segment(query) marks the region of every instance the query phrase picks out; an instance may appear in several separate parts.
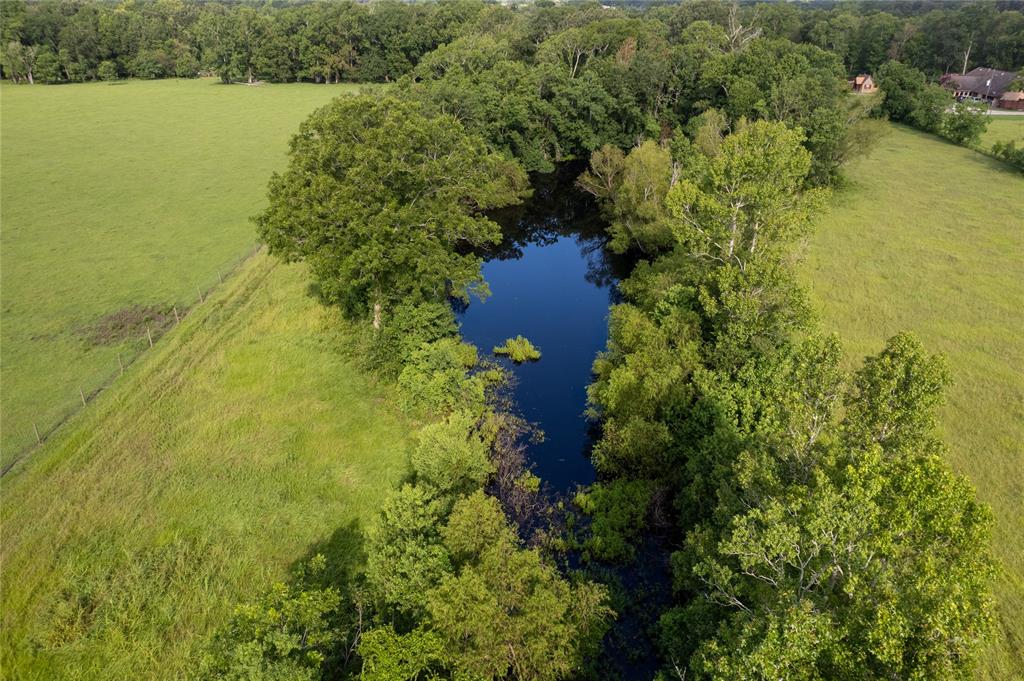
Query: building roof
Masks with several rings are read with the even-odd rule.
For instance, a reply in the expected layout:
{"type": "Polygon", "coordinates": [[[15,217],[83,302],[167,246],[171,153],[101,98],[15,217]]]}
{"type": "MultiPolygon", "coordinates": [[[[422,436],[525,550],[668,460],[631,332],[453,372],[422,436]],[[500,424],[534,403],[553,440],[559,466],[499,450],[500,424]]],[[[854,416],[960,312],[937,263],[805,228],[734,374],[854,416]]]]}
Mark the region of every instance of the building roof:
{"type": "Polygon", "coordinates": [[[854,78],[856,85],[862,85],[866,81],[872,78],[868,75],[859,75],[854,78]]]}
{"type": "Polygon", "coordinates": [[[978,67],[963,75],[955,74],[948,74],[942,79],[945,84],[953,83],[956,90],[990,96],[1000,96],[1017,76],[1015,72],[1003,71],[982,67],[978,67]]]}
{"type": "Polygon", "coordinates": [[[1004,101],[1020,101],[1024,100],[1024,91],[1016,91],[1012,92],[1006,92],[1002,95],[1000,99],[1004,101]]]}

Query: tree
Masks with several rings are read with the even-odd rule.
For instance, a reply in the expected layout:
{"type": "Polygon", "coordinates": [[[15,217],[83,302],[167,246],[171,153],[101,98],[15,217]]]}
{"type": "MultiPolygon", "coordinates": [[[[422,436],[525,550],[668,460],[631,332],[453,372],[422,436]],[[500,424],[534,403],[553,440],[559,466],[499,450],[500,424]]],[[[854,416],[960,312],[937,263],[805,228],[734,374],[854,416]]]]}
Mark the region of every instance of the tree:
{"type": "MultiPolygon", "coordinates": [[[[968,483],[950,473],[937,454],[933,415],[949,376],[942,359],[928,356],[912,336],[898,335],[854,376],[844,404],[845,417],[837,422],[834,397],[825,411],[793,409],[808,391],[798,383],[788,395],[770,390],[754,400],[767,400],[772,411],[755,421],[741,456],[734,459],[714,514],[687,535],[687,549],[673,556],[679,587],[695,588],[702,596],[674,617],[712,627],[689,661],[698,678],[832,677],[969,678],[976,653],[992,623],[988,583],[995,571],[989,548],[991,513],[974,499],[968,483]],[[790,432],[794,426],[820,435],[794,459],[790,432]],[[775,422],[772,413],[788,414],[785,422],[775,422]]],[[[752,380],[785,386],[812,362],[829,366],[826,395],[835,395],[838,352],[822,356],[811,344],[814,360],[795,346],[782,352],[794,354],[785,362],[798,372],[751,373],[752,380]]]]}
{"type": "Polygon", "coordinates": [[[608,230],[612,238],[608,245],[613,251],[622,253],[634,248],[644,252],[655,252],[672,244],[672,234],[666,221],[665,198],[672,183],[672,164],[669,149],[652,141],[646,141],[632,149],[626,157],[616,148],[606,145],[591,156],[591,170],[583,173],[577,182],[581,188],[602,200],[602,207],[610,222],[608,230]]]}
{"type": "Polygon", "coordinates": [[[338,99],[311,115],[291,142],[290,167],[270,180],[270,206],[256,218],[260,235],[274,253],[287,260],[307,260],[324,297],[354,317],[372,313],[373,327],[380,328],[385,309],[400,303],[440,301],[451,295],[468,300],[469,287],[482,284],[479,257],[469,249],[500,241],[500,228],[482,214],[484,210],[514,204],[526,191],[526,175],[517,164],[487,150],[482,140],[470,134],[450,115],[426,116],[418,105],[397,99],[362,96],[338,99]]]}
{"type": "Polygon", "coordinates": [[[409,78],[402,81],[405,93],[436,112],[454,115],[472,132],[479,134],[495,148],[517,158],[526,170],[550,171],[557,156],[558,143],[553,131],[544,124],[549,114],[549,105],[541,98],[537,72],[529,66],[511,58],[510,46],[487,36],[467,36],[456,40],[424,56],[409,78]]]}
{"type": "Polygon", "coordinates": [[[801,146],[802,135],[782,124],[758,121],[724,139],[718,156],[708,158],[696,153],[689,158],[690,168],[669,192],[667,199],[671,227],[680,247],[706,269],[696,293],[723,361],[734,361],[750,350],[750,343],[772,343],[785,336],[806,314],[794,279],[786,273],[789,246],[809,229],[811,213],[824,196],[821,190],[802,191],[811,166],[811,154],[801,146]]]}
{"type": "Polygon", "coordinates": [[[3,53],[3,68],[6,76],[18,82],[24,79],[30,84],[34,84],[34,72],[37,66],[37,48],[33,46],[27,46],[17,41],[11,41],[5,45],[3,53]]]}
{"type": "Polygon", "coordinates": [[[564,678],[581,667],[582,654],[601,640],[610,611],[606,605],[607,595],[603,588],[589,583],[570,583],[542,561],[538,550],[521,548],[495,499],[478,492],[458,502],[443,533],[446,547],[460,564],[455,574],[447,577],[427,598],[432,628],[443,640],[454,670],[461,676],[480,678],[511,678],[523,681],[564,678]]]}
{"type": "Polygon", "coordinates": [[[416,622],[425,612],[429,592],[452,568],[449,552],[441,543],[439,529],[445,516],[445,504],[418,486],[405,485],[388,497],[379,516],[368,530],[366,575],[369,588],[382,613],[406,621],[416,622]]]}
{"type": "Polygon", "coordinates": [[[324,556],[318,555],[302,570],[295,585],[276,583],[255,602],[238,607],[228,624],[218,632],[203,660],[203,678],[236,680],[261,679],[268,681],[310,681],[319,677],[318,670],[331,648],[341,637],[330,620],[339,607],[342,598],[335,587],[319,588],[308,582],[322,573],[325,567],[324,556]]]}
{"type": "Polygon", "coordinates": [[[916,106],[917,98],[925,86],[925,75],[912,67],[897,61],[891,60],[880,67],[876,73],[875,79],[885,96],[882,109],[893,121],[904,121],[909,119],[916,106]]]}
{"type": "Polygon", "coordinates": [[[951,93],[942,87],[934,84],[927,84],[915,97],[913,108],[907,121],[916,127],[927,132],[938,134],[942,131],[947,114],[947,109],[954,103],[951,93]]]}

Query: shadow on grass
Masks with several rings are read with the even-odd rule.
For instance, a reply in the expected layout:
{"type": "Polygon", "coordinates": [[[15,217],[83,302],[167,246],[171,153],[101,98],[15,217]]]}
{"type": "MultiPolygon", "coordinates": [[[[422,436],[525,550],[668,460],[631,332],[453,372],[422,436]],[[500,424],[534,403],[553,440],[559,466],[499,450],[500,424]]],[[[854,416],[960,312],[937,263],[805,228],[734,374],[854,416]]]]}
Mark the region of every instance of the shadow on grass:
{"type": "Polygon", "coordinates": [[[352,520],[346,525],[339,527],[327,538],[313,543],[304,555],[290,566],[290,573],[301,574],[303,566],[307,565],[316,555],[323,555],[326,560],[325,570],[313,578],[304,579],[305,584],[322,588],[333,586],[338,588],[346,598],[354,586],[366,560],[363,531],[358,520],[352,520]]]}

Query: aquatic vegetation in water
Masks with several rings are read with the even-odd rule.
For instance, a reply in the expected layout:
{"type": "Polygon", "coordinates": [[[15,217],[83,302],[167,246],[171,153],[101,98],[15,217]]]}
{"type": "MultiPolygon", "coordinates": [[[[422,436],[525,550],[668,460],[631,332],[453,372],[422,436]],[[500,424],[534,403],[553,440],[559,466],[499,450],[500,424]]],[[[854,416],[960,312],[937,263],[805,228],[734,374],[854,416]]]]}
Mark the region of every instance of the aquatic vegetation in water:
{"type": "Polygon", "coordinates": [[[525,337],[518,335],[517,337],[507,339],[503,345],[494,347],[493,352],[497,355],[507,355],[514,363],[521,363],[525,361],[535,361],[541,359],[541,352],[525,337]]]}

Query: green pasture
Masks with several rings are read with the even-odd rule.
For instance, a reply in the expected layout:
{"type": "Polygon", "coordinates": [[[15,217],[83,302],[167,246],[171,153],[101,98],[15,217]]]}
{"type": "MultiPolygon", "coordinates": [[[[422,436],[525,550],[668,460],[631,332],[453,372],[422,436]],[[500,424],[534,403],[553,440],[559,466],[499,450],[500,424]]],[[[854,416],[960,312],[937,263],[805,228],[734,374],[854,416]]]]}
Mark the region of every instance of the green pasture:
{"type": "MultiPolygon", "coordinates": [[[[849,358],[855,360],[880,349],[885,338],[904,328],[916,332],[931,350],[945,353],[951,362],[955,381],[940,419],[952,468],[969,478],[997,516],[993,545],[1005,569],[996,586],[999,638],[984,655],[981,678],[1005,680],[1024,676],[1024,427],[1024,177],[994,159],[902,126],[894,126],[869,157],[857,160],[848,170],[849,186],[836,195],[832,211],[820,221],[809,246],[807,269],[825,328],[841,332],[849,358]]],[[[989,134],[1001,134],[1022,124],[998,118],[989,134]]]]}
{"type": "Polygon", "coordinates": [[[989,123],[979,142],[979,146],[987,152],[995,142],[1002,142],[1015,141],[1018,147],[1024,146],[1024,115],[994,115],[989,117],[989,123]]]}
{"type": "Polygon", "coordinates": [[[3,478],[0,619],[0,668],[26,679],[192,679],[206,641],[236,605],[251,600],[273,580],[286,578],[290,567],[321,551],[334,571],[358,569],[362,562],[360,532],[388,491],[406,474],[408,435],[414,428],[391,407],[395,396],[371,382],[339,353],[338,323],[307,292],[309,278],[302,265],[285,266],[260,253],[162,339],[106,391],[59,430],[54,437],[3,478]]]}
{"type": "Polygon", "coordinates": [[[288,139],[312,110],[356,86],[272,85],[252,87],[201,80],[126,81],[49,87],[5,84],[0,89],[0,339],[0,393],[0,465],[9,463],[36,441],[33,425],[43,434],[81,404],[80,388],[85,397],[119,371],[118,353],[124,362],[148,346],[147,327],[157,334],[172,314],[171,306],[189,307],[252,248],[256,237],[248,218],[262,207],[269,174],[284,165],[288,139]],[[144,308],[160,315],[132,314],[144,308]]]}

